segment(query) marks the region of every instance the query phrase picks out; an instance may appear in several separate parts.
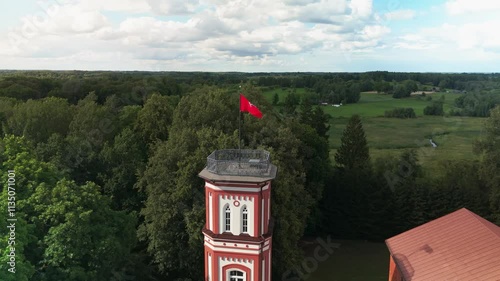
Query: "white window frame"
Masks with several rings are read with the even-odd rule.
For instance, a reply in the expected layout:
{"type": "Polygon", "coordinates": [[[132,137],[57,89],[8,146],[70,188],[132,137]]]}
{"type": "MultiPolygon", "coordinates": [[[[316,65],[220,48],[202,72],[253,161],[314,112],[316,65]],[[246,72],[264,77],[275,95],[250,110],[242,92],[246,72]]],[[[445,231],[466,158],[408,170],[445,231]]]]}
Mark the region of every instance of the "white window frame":
{"type": "Polygon", "coordinates": [[[242,209],[242,233],[248,234],[248,209],[245,204],[242,209]]]}
{"type": "Polygon", "coordinates": [[[230,232],[231,230],[231,210],[229,204],[226,204],[225,208],[224,209],[224,232],[230,232]]]}
{"type": "Polygon", "coordinates": [[[227,271],[227,281],[233,281],[232,278],[231,273],[234,272],[240,273],[243,275],[239,276],[234,276],[235,277],[234,280],[237,281],[245,281],[246,279],[246,273],[243,271],[236,269],[230,269],[228,270],[227,271]]]}

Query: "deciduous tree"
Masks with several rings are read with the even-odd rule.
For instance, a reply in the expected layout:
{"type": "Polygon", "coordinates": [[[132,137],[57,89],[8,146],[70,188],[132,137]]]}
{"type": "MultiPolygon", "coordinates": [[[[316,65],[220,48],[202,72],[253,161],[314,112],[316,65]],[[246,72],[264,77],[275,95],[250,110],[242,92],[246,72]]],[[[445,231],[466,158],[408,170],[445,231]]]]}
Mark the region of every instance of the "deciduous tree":
{"type": "Polygon", "coordinates": [[[484,126],[485,130],[485,135],[482,140],[478,141],[475,145],[475,151],[481,154],[482,158],[481,170],[480,171],[481,177],[486,183],[490,189],[490,209],[492,213],[493,219],[495,222],[500,224],[500,174],[497,172],[500,171],[500,105],[491,110],[490,115],[484,126]]]}

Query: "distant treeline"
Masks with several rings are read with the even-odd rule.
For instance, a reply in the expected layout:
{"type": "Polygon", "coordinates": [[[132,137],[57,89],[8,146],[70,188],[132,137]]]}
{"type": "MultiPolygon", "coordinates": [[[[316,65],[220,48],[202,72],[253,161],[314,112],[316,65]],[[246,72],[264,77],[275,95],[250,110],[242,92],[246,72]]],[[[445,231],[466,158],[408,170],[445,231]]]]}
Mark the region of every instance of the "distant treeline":
{"type": "MultiPolygon", "coordinates": [[[[54,71],[1,71],[0,76],[0,97],[10,97],[22,100],[56,97],[63,98],[74,104],[91,92],[95,93],[98,102],[102,104],[108,97],[115,96],[121,105],[142,105],[145,98],[153,93],[171,96],[181,96],[201,86],[231,87],[238,92],[238,86],[248,83],[265,88],[308,88],[308,100],[314,104],[324,103],[339,104],[355,103],[359,101],[361,92],[374,91],[391,95],[395,98],[405,98],[415,91],[449,91],[466,94],[457,100],[456,109],[449,113],[453,115],[486,117],[494,106],[499,103],[500,74],[482,74],[408,73],[386,72],[380,71],[361,73],[250,73],[228,72],[215,73],[199,72],[142,72],[138,71],[124,72],[54,71]]],[[[303,97],[290,97],[287,103],[296,106],[303,97]]]]}
{"type": "Polygon", "coordinates": [[[326,96],[332,92],[339,92],[338,97],[332,98],[332,102],[339,102],[343,99],[347,99],[351,102],[356,100],[355,96],[351,98],[350,92],[378,91],[393,94],[397,97],[407,96],[409,92],[418,90],[417,83],[421,88],[432,89],[452,89],[462,91],[472,91],[496,88],[500,83],[500,74],[469,74],[417,73],[403,73],[379,71],[362,73],[249,73],[227,72],[218,73],[196,72],[106,72],[70,71],[1,71],[0,76],[0,96],[12,97],[25,100],[30,98],[35,99],[50,96],[67,98],[74,103],[94,90],[100,101],[111,95],[121,95],[135,91],[141,93],[156,91],[166,95],[176,95],[184,90],[188,91],[202,85],[222,86],[240,85],[248,82],[263,87],[304,88],[313,89],[322,96],[326,96]]]}
{"type": "Polygon", "coordinates": [[[253,79],[257,79],[257,85],[264,86],[296,87],[299,88],[305,87],[312,88],[320,80],[362,81],[361,91],[367,91],[374,88],[371,83],[382,81],[393,82],[402,82],[406,80],[411,80],[422,84],[451,89],[464,90],[481,87],[481,82],[500,82],[500,73],[494,73],[490,74],[470,73],[407,73],[397,72],[375,71],[376,72],[353,73],[255,73],[248,76],[253,79]]]}

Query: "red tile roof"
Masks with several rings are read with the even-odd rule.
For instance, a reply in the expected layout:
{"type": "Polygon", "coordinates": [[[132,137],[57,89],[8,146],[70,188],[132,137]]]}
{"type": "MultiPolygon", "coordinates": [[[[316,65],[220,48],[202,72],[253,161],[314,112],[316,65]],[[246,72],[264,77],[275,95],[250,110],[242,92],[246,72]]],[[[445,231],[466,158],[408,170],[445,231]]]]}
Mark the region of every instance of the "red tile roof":
{"type": "Polygon", "coordinates": [[[386,240],[389,250],[406,281],[499,281],[500,277],[500,227],[486,220],[464,208],[405,232],[386,240]]]}

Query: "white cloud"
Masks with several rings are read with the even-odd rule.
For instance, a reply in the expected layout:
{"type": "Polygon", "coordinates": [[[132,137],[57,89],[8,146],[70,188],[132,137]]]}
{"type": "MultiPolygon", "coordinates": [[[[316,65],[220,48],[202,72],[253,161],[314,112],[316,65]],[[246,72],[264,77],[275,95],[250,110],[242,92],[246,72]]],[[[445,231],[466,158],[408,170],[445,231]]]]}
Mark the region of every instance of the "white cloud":
{"type": "Polygon", "coordinates": [[[283,67],[290,64],[284,57],[295,55],[310,56],[317,52],[334,53],[368,51],[381,45],[384,37],[391,32],[389,28],[375,23],[371,0],[283,0],[279,1],[257,0],[207,0],[201,1],[117,0],[104,1],[96,0],[72,0],[51,10],[50,16],[39,20],[36,15],[25,16],[27,22],[38,20],[33,26],[21,25],[13,29],[13,34],[22,35],[16,44],[0,44],[2,54],[43,59],[63,58],[79,64],[88,59],[90,65],[101,65],[98,61],[107,62],[106,55],[119,49],[121,60],[128,60],[131,66],[142,67],[154,65],[154,62],[171,62],[168,67],[176,67],[178,62],[184,65],[199,66],[203,64],[233,65],[237,63],[283,67]],[[112,23],[106,16],[106,11],[119,12],[126,18],[117,23],[112,23]],[[157,17],[158,14],[167,15],[188,14],[187,20],[176,20],[166,17],[157,17]]]}
{"type": "Polygon", "coordinates": [[[387,27],[379,25],[372,25],[370,26],[365,26],[362,31],[363,37],[365,39],[377,39],[382,37],[390,32],[390,29],[387,27]]]}
{"type": "Polygon", "coordinates": [[[407,35],[400,36],[396,41],[394,45],[394,48],[398,49],[419,50],[428,50],[437,48],[441,45],[440,44],[432,41],[434,39],[427,38],[430,36],[425,36],[418,34],[405,34],[407,35]]]}
{"type": "Polygon", "coordinates": [[[81,7],[76,5],[60,6],[50,13],[43,16],[39,14],[25,16],[21,20],[21,25],[13,29],[12,31],[23,37],[28,38],[51,34],[59,34],[59,35],[75,33],[88,33],[96,31],[109,25],[109,23],[105,16],[96,10],[81,9],[81,7]]]}
{"type": "Polygon", "coordinates": [[[412,19],[416,16],[416,12],[413,10],[406,9],[402,10],[398,10],[390,12],[384,14],[385,19],[389,21],[394,20],[405,20],[412,19]]]}
{"type": "Polygon", "coordinates": [[[83,10],[94,11],[98,10],[107,11],[121,12],[136,13],[145,13],[151,11],[152,5],[145,0],[91,0],[80,1],[76,0],[76,4],[83,10]]]}
{"type": "Polygon", "coordinates": [[[294,2],[294,6],[289,6],[283,2],[269,2],[264,0],[250,1],[239,0],[221,3],[212,10],[206,10],[194,15],[186,22],[163,21],[150,17],[132,18],[126,20],[120,24],[119,28],[114,30],[104,29],[99,32],[100,38],[112,40],[120,37],[126,45],[132,45],[158,48],[167,47],[175,42],[188,44],[196,50],[207,54],[213,59],[235,56],[261,58],[265,56],[273,56],[308,52],[326,45],[340,47],[340,43],[346,41],[354,48],[376,45],[379,39],[387,33],[388,29],[380,26],[371,26],[365,27],[369,21],[360,17],[366,17],[371,11],[371,1],[324,0],[306,4],[302,7],[295,7],[300,3],[294,2]],[[309,27],[305,23],[316,21],[325,23],[309,27]],[[355,37],[349,36],[349,31],[359,34],[355,37]],[[371,42],[363,45],[363,40],[371,42]],[[336,24],[328,24],[334,20],[336,24]],[[349,5],[356,8],[349,9],[349,5]],[[269,19],[276,19],[274,23],[269,19]]]}
{"type": "Polygon", "coordinates": [[[500,20],[488,20],[483,22],[478,22],[458,23],[452,24],[446,23],[438,26],[420,29],[393,40],[392,45],[395,49],[419,51],[425,50],[425,52],[419,53],[419,57],[424,55],[428,58],[434,58],[435,62],[448,63],[455,65],[450,71],[459,71],[456,69],[462,69],[473,66],[474,71],[481,71],[482,66],[484,71],[495,69],[500,57],[500,39],[497,35],[496,27],[500,26],[500,20]]]}
{"type": "Polygon", "coordinates": [[[317,2],[319,2],[319,0],[284,0],[284,3],[291,6],[297,5],[298,6],[305,5],[317,2]]]}
{"type": "Polygon", "coordinates": [[[444,24],[438,27],[423,29],[422,34],[428,38],[451,44],[456,48],[461,49],[479,49],[486,50],[490,49],[493,50],[500,47],[500,39],[497,35],[497,27],[500,26],[500,20],[493,20],[477,23],[451,24],[444,24]]]}
{"type": "Polygon", "coordinates": [[[173,15],[188,14],[193,13],[199,4],[199,0],[167,0],[169,1],[161,0],[146,0],[154,13],[165,15],[173,15]]]}
{"type": "Polygon", "coordinates": [[[298,7],[294,7],[295,13],[297,15],[296,19],[302,21],[306,22],[321,23],[327,23],[336,22],[340,19],[339,16],[343,16],[347,14],[348,3],[343,0],[322,0],[324,1],[309,4],[305,6],[298,7]]]}
{"type": "Polygon", "coordinates": [[[500,10],[500,2],[492,0],[450,0],[445,3],[446,10],[449,14],[454,15],[458,15],[474,13],[483,12],[492,12],[500,10]]]}
{"type": "Polygon", "coordinates": [[[371,15],[372,13],[372,0],[351,0],[350,3],[350,7],[352,10],[352,14],[360,17],[365,18],[371,15]]]}

